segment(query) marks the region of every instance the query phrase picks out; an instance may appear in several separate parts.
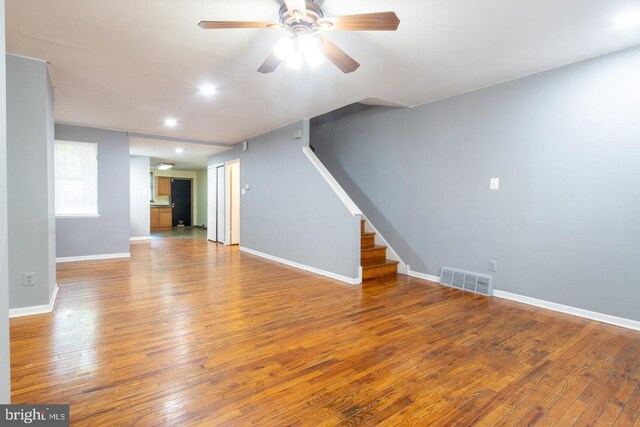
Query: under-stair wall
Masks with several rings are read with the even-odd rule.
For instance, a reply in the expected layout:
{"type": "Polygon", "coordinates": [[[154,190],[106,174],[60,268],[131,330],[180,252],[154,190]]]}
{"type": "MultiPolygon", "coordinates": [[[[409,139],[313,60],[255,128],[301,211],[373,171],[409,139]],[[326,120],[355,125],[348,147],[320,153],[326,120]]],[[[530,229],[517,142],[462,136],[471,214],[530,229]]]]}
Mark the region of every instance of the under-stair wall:
{"type": "Polygon", "coordinates": [[[312,120],[312,140],[317,156],[413,271],[438,277],[443,266],[493,275],[497,291],[624,318],[640,320],[637,303],[640,299],[636,267],[640,246],[640,175],[636,172],[640,161],[640,91],[631,89],[640,87],[640,48],[636,47],[410,109],[355,106],[312,120]],[[500,178],[500,189],[492,191],[489,186],[490,178],[500,178]],[[497,260],[497,272],[489,272],[489,260],[497,260]]]}
{"type": "Polygon", "coordinates": [[[242,143],[238,144],[231,150],[209,158],[209,165],[217,165],[231,160],[240,159],[240,187],[250,186],[241,197],[240,208],[241,249],[268,258],[354,284],[360,282],[360,218],[351,214],[305,155],[302,148],[309,145],[309,121],[305,120],[248,140],[248,151],[242,151],[242,143]]]}

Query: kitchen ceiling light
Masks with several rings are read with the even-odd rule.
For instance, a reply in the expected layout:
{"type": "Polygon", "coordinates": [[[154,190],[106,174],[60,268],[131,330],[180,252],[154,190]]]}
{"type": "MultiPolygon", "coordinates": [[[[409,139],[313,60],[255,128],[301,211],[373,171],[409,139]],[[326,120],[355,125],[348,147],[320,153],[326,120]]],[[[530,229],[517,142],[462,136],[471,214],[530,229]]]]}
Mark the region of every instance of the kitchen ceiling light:
{"type": "Polygon", "coordinates": [[[184,150],[181,148],[177,148],[175,149],[176,153],[183,153],[184,150]]]}
{"type": "Polygon", "coordinates": [[[167,170],[173,168],[175,165],[175,163],[172,163],[162,162],[156,165],[157,170],[158,169],[161,170],[167,170]]]}

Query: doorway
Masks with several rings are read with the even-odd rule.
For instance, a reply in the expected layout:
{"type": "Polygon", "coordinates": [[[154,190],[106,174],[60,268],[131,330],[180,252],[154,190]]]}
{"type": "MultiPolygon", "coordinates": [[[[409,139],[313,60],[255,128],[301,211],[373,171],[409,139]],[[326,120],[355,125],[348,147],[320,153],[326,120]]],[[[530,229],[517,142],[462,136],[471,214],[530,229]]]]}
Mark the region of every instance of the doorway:
{"type": "Polygon", "coordinates": [[[172,227],[177,227],[180,225],[187,227],[192,227],[192,180],[188,179],[172,178],[171,183],[172,221],[172,227]]]}
{"type": "Polygon", "coordinates": [[[225,244],[226,245],[235,245],[240,243],[240,196],[241,192],[240,183],[240,160],[236,159],[222,164],[210,166],[208,169],[208,222],[210,225],[207,236],[208,240],[225,244]]]}
{"type": "Polygon", "coordinates": [[[240,159],[230,161],[225,163],[225,207],[225,244],[230,245],[235,245],[240,244],[240,196],[241,192],[240,183],[240,159]]]}

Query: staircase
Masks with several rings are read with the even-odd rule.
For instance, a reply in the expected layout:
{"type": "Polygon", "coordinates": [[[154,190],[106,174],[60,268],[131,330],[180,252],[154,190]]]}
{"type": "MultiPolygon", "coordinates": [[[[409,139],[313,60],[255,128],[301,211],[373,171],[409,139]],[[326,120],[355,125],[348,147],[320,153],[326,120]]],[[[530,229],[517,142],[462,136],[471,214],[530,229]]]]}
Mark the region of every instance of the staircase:
{"type": "Polygon", "coordinates": [[[398,261],[390,260],[386,259],[387,246],[376,246],[375,241],[376,232],[366,232],[365,225],[366,220],[361,220],[361,261],[363,280],[367,280],[397,275],[397,269],[398,261]]]}

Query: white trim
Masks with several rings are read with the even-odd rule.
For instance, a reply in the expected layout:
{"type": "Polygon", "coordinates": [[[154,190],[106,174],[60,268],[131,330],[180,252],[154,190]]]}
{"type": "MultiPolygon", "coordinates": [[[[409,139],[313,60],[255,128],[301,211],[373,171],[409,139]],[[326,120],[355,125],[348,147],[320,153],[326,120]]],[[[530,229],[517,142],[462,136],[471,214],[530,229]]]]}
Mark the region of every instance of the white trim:
{"type": "Polygon", "coordinates": [[[240,250],[247,253],[268,259],[277,262],[296,268],[331,278],[337,280],[351,284],[358,284],[362,283],[361,278],[351,278],[330,272],[322,270],[277,257],[270,255],[244,247],[240,246],[240,250]]]}
{"type": "Polygon", "coordinates": [[[440,277],[414,271],[413,272],[408,264],[407,267],[407,275],[418,278],[438,283],[440,283],[440,277]]]}
{"type": "Polygon", "coordinates": [[[16,308],[14,308],[9,310],[9,317],[14,318],[27,316],[40,314],[44,314],[52,312],[54,307],[58,292],[58,287],[57,282],[54,286],[54,289],[50,298],[49,304],[45,305],[16,308]]]}
{"type": "Polygon", "coordinates": [[[362,219],[365,219],[365,230],[369,228],[376,233],[375,240],[376,245],[387,246],[387,258],[393,260],[398,261],[397,272],[400,274],[409,274],[409,267],[400,257],[397,253],[388,242],[370,221],[363,215],[362,219]]]}
{"type": "Polygon", "coordinates": [[[60,214],[55,216],[56,219],[91,219],[100,218],[100,214],[60,214]]]}
{"type": "Polygon", "coordinates": [[[56,258],[56,262],[58,263],[77,262],[82,261],[105,260],[111,259],[130,258],[132,254],[128,253],[116,253],[112,254],[104,254],[84,256],[62,257],[56,258]]]}
{"type": "Polygon", "coordinates": [[[640,331],[640,321],[631,320],[601,313],[564,305],[504,291],[495,289],[494,292],[495,297],[501,298],[559,312],[593,320],[638,331],[640,331]]]}
{"type": "Polygon", "coordinates": [[[138,237],[130,237],[130,241],[138,241],[147,240],[151,239],[151,236],[140,236],[138,237]]]}
{"type": "MultiPolygon", "coordinates": [[[[630,329],[640,331],[640,321],[632,320],[569,306],[512,293],[496,289],[494,289],[493,296],[499,298],[517,302],[571,315],[601,322],[630,329]]],[[[435,282],[440,283],[440,277],[433,276],[426,274],[412,271],[408,265],[408,275],[414,277],[435,282]]]]}
{"type": "Polygon", "coordinates": [[[341,201],[353,216],[362,215],[361,211],[327,169],[309,147],[302,147],[303,152],[318,171],[341,201]]]}

